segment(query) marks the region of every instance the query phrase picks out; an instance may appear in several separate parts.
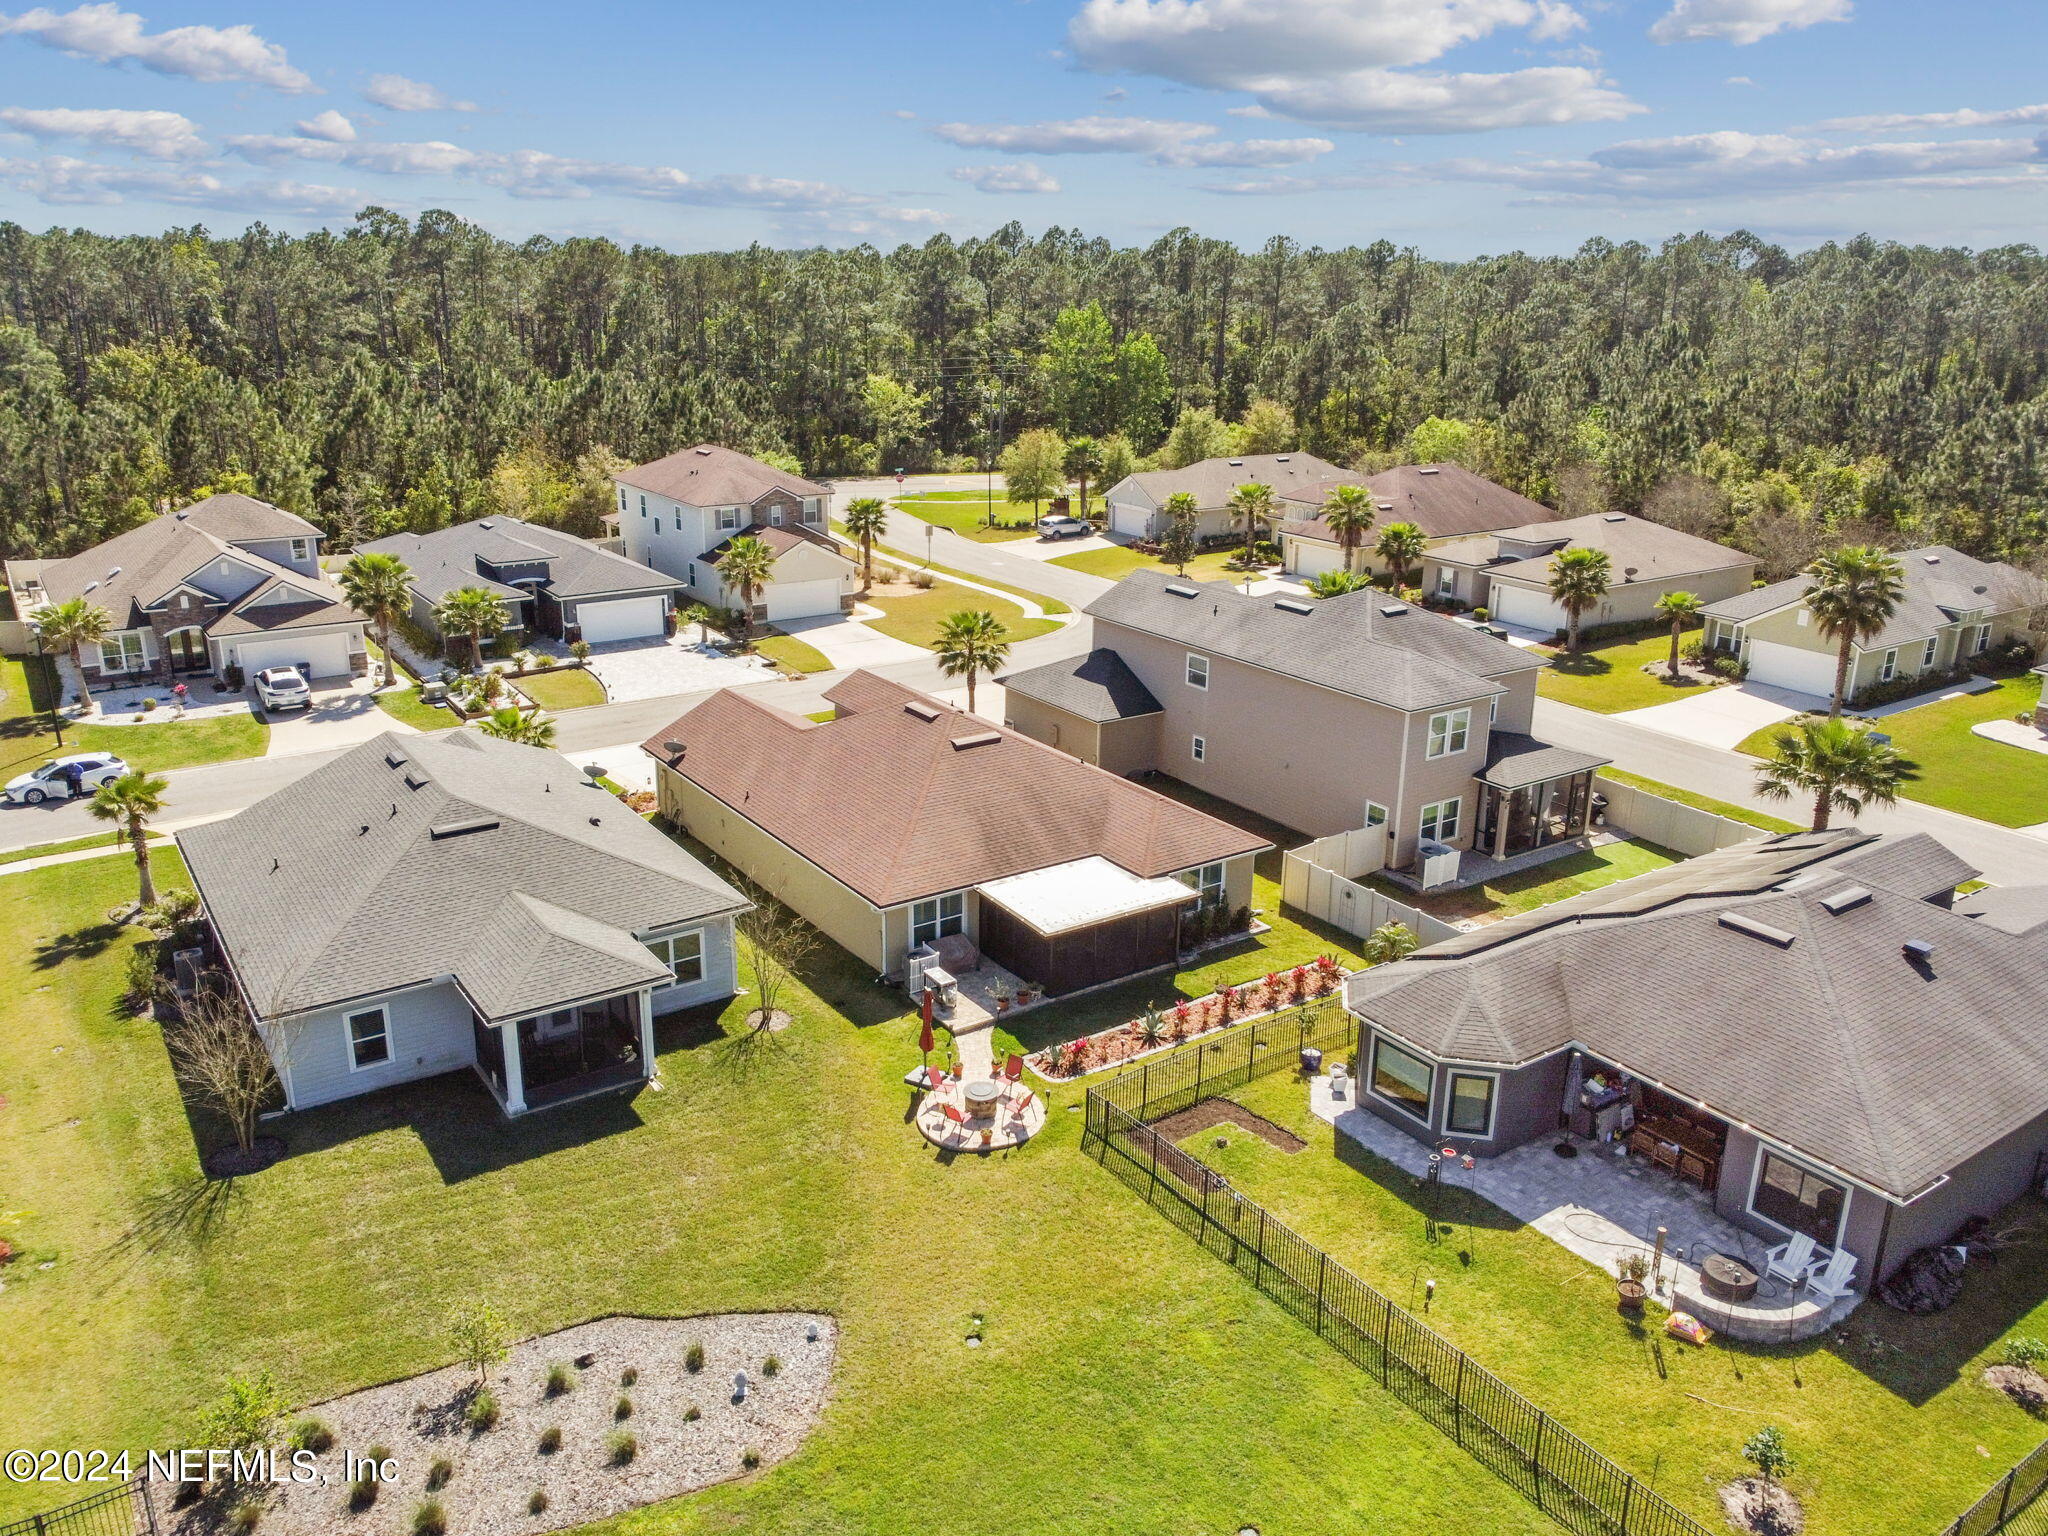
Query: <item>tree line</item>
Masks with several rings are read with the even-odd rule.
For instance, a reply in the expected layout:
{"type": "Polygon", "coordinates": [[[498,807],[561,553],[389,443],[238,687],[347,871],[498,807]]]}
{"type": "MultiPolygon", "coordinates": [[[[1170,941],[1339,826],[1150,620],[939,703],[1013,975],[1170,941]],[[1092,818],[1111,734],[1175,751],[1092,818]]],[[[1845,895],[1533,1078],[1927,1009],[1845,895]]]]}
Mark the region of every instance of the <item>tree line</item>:
{"type": "Polygon", "coordinates": [[[1437,261],[1385,241],[1325,250],[1276,236],[1254,251],[1178,229],[1139,249],[1057,228],[875,249],[676,253],[594,239],[506,241],[442,211],[408,219],[373,207],[344,229],[290,237],[257,224],[231,238],[194,228],[129,238],[0,224],[0,553],[63,555],[207,489],[242,488],[323,524],[337,544],[502,511],[593,532],[615,467],[708,438],[823,474],[986,466],[1032,430],[1057,434],[1091,476],[1213,450],[1305,449],[1362,472],[1407,458],[1456,460],[1568,513],[1618,507],[1743,545],[1781,576],[1840,543],[1948,542],[1978,555],[2025,558],[2042,542],[2048,414],[2048,266],[2032,247],[1967,252],[1855,240],[1796,255],[1749,235],[1675,237],[1658,246],[1593,240],[1568,256],[1437,261]]]}

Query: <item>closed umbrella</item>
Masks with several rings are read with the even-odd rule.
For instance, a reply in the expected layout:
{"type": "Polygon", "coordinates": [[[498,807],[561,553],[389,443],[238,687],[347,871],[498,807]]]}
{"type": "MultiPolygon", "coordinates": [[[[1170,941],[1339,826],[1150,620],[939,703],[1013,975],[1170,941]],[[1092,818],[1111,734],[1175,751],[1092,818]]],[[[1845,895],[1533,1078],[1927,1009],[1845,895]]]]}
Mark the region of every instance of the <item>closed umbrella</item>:
{"type": "Polygon", "coordinates": [[[934,997],[932,989],[926,987],[922,993],[921,1016],[920,1048],[924,1061],[924,1073],[927,1087],[930,1083],[929,1055],[935,1044],[933,1025],[934,997]]]}

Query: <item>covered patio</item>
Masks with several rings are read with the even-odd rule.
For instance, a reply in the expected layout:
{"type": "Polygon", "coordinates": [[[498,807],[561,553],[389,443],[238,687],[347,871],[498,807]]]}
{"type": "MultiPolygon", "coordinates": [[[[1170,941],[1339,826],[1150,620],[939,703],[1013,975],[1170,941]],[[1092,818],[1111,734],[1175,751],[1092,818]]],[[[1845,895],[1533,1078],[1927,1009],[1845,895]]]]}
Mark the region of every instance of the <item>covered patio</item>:
{"type": "Polygon", "coordinates": [[[488,1021],[472,1014],[477,1070],[508,1115],[517,1115],[643,1082],[654,1059],[652,1010],[648,992],[637,990],[561,1007],[523,1018],[488,1021]]]}
{"type": "Polygon", "coordinates": [[[1592,823],[1594,773],[1612,760],[1573,749],[1550,745],[1518,732],[1494,731],[1489,737],[1487,766],[1476,776],[1480,789],[1472,850],[1500,862],[1585,837],[1592,823]]]}
{"type": "Polygon", "coordinates": [[[1099,856],[1091,856],[980,884],[979,948],[991,961],[1059,996],[1175,962],[1181,950],[1181,918],[1201,897],[1197,890],[1175,878],[1142,878],[1099,856]]]}

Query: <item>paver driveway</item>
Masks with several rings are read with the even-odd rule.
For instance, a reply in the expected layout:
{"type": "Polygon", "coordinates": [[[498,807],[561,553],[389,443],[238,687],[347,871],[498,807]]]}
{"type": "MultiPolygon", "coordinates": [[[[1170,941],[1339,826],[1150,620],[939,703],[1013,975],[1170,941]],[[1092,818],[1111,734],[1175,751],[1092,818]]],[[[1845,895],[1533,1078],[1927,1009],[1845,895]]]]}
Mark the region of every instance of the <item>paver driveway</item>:
{"type": "Polygon", "coordinates": [[[609,701],[615,702],[694,692],[763,681],[773,670],[772,663],[760,656],[728,656],[696,644],[694,625],[681,634],[663,639],[623,641],[594,647],[585,665],[604,686],[609,701]]]}

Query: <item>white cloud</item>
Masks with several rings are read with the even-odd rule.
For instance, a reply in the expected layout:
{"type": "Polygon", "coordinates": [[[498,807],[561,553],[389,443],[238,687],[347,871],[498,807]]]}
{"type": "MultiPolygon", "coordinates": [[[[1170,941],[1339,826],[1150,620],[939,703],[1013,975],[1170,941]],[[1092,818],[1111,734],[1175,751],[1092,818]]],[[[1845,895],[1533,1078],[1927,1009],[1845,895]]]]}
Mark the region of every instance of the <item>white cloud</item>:
{"type": "Polygon", "coordinates": [[[994,149],[1011,152],[1049,154],[1072,153],[1137,153],[1156,152],[1217,133],[1213,124],[1104,115],[1022,124],[939,123],[929,130],[938,137],[961,147],[994,149]]]}
{"type": "Polygon", "coordinates": [[[1157,164],[1175,166],[1227,167],[1263,167],[1296,164],[1330,153],[1336,147],[1333,141],[1323,138],[1259,139],[1231,142],[1202,142],[1178,145],[1149,157],[1157,164]]]}
{"type": "Polygon", "coordinates": [[[1058,193],[1061,189],[1060,182],[1041,168],[1028,162],[979,166],[956,167],[950,173],[953,178],[969,184],[985,193],[1058,193]]]}
{"type": "Polygon", "coordinates": [[[279,213],[316,217],[345,214],[362,205],[362,195],[351,189],[286,181],[228,183],[209,173],[148,167],[117,167],[60,156],[40,160],[0,159],[0,181],[49,204],[109,205],[135,200],[254,213],[279,213]]]}
{"type": "Polygon", "coordinates": [[[1724,41],[1738,46],[1753,44],[1780,31],[1803,29],[1820,23],[1847,21],[1852,13],[1851,0],[1675,0],[1671,10],[1651,27],[1648,35],[1661,45],[1692,41],[1724,41]]]}
{"type": "Polygon", "coordinates": [[[189,26],[148,34],[142,16],[123,11],[111,0],[103,0],[60,13],[41,6],[12,17],[0,15],[0,35],[19,35],[65,53],[109,64],[132,62],[153,72],[213,83],[230,82],[256,84],[293,94],[319,93],[309,76],[288,64],[284,48],[261,39],[247,23],[228,27],[189,26]]]}
{"type": "Polygon", "coordinates": [[[1227,115],[1253,119],[1269,119],[1274,115],[1269,109],[1256,103],[1251,103],[1225,108],[1227,115]]]}
{"type": "Polygon", "coordinates": [[[246,135],[230,137],[226,142],[236,153],[253,162],[271,164],[293,159],[320,161],[386,174],[446,175],[474,169],[499,158],[442,141],[402,142],[318,139],[300,136],[246,135]]]}
{"type": "Polygon", "coordinates": [[[1723,84],[1732,87],[1756,88],[1757,83],[1753,78],[1743,75],[1726,77],[1723,84]]]}
{"type": "Polygon", "coordinates": [[[1888,131],[1903,128],[1943,128],[2048,123],[2048,103],[2006,109],[1982,110],[1970,109],[1918,114],[1882,114],[1832,119],[1817,124],[1820,129],[1856,131],[1888,131]]]}
{"type": "Polygon", "coordinates": [[[1288,116],[1325,127],[1391,134],[1461,133],[1529,126],[1617,120],[1645,111],[1597,71],[1573,66],[1549,66],[1495,74],[1459,74],[1364,70],[1330,78],[1262,81],[1255,84],[1265,105],[1288,116]]]}
{"type": "Polygon", "coordinates": [[[471,112],[477,110],[475,102],[453,99],[438,87],[394,73],[380,73],[372,76],[361,92],[364,98],[389,110],[405,112],[440,110],[471,112]]]}
{"type": "Polygon", "coordinates": [[[329,108],[311,119],[297,122],[294,127],[300,136],[336,142],[351,142],[357,138],[357,131],[352,121],[340,112],[329,108]]]}
{"type": "Polygon", "coordinates": [[[0,108],[0,126],[35,138],[79,140],[156,159],[190,159],[205,154],[207,147],[194,123],[179,113],[159,110],[32,108],[0,108]]]}

